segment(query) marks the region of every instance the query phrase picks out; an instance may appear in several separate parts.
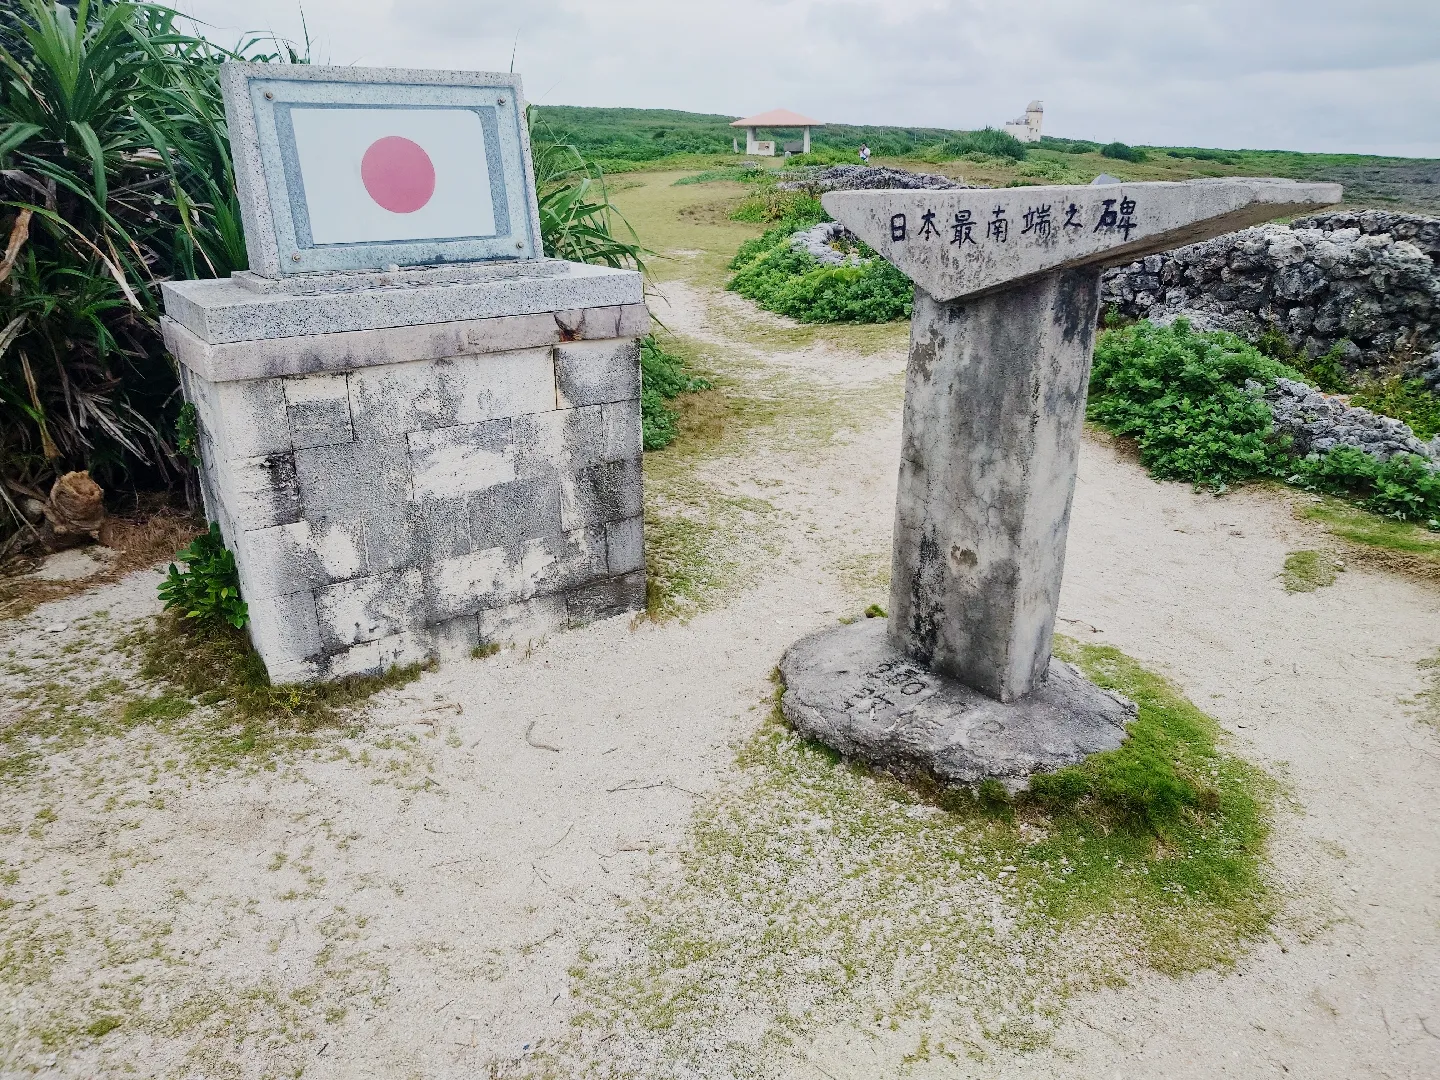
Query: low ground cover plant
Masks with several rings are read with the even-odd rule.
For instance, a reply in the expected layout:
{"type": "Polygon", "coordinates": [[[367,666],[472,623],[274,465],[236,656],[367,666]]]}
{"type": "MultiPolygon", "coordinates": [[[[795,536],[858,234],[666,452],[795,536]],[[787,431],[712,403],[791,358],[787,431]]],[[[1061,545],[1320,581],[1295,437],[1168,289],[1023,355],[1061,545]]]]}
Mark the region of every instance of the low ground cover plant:
{"type": "Polygon", "coordinates": [[[807,252],[792,247],[791,239],[795,233],[830,219],[817,197],[808,192],[774,191],[757,193],[740,204],[732,218],[775,223],[763,235],[743,242],[729,266],[735,273],[726,287],[756,302],[763,308],[807,322],[882,323],[910,316],[914,288],[908,278],[860,242],[850,246],[859,261],[836,266],[823,265],[807,252]]]}
{"type": "Polygon", "coordinates": [[[248,623],[248,609],[240,594],[238,573],[233,553],[225,546],[218,523],[212,522],[208,531],[199,535],[175,557],[187,567],[182,573],[172,561],[166,579],[159,585],[159,595],[166,609],[177,611],[183,619],[205,623],[224,623],[239,629],[248,623]]]}
{"type": "Polygon", "coordinates": [[[1353,447],[1338,446],[1322,455],[1298,456],[1288,439],[1276,432],[1268,407],[1254,387],[1267,388],[1280,376],[1305,382],[1304,374],[1228,333],[1196,333],[1183,318],[1164,328],[1145,322],[1104,331],[1097,340],[1086,417],[1115,434],[1135,441],[1141,460],[1156,478],[1182,480],[1219,491],[1234,483],[1268,477],[1313,491],[1344,497],[1366,509],[1399,521],[1418,522],[1440,530],[1440,475],[1424,457],[1402,454],[1383,462],[1353,447]]]}
{"type": "Polygon", "coordinates": [[[661,449],[669,445],[679,434],[678,415],[669,403],[682,394],[709,389],[711,384],[691,371],[685,359],[664,349],[652,334],[641,340],[641,365],[642,383],[641,400],[643,448],[648,451],[661,449]]]}

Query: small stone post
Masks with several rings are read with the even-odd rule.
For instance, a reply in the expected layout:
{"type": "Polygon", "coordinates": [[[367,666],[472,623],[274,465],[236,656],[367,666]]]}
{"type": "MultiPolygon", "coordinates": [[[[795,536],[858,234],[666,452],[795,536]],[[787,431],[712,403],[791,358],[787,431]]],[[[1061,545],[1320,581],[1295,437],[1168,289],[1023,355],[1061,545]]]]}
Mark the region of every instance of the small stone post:
{"type": "Polygon", "coordinates": [[[966,783],[997,775],[1019,786],[1033,770],[1058,767],[1120,743],[1133,707],[1093,686],[1050,658],[1104,266],[1340,201],[1339,185],[1269,180],[1218,180],[990,190],[832,192],[823,197],[827,211],[916,282],[893,551],[890,617],[826,631],[795,644],[782,663],[785,714],[804,732],[883,767],[966,783]]]}

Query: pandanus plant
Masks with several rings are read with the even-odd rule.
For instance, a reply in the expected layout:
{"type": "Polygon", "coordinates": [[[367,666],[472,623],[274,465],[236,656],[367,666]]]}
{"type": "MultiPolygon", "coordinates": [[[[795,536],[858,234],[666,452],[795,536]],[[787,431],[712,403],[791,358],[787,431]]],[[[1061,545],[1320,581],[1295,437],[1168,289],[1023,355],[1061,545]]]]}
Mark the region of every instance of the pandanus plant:
{"type": "Polygon", "coordinates": [[[159,283],[167,278],[224,275],[246,263],[218,81],[218,64],[228,57],[279,59],[250,42],[234,53],[177,29],[177,13],[164,7],[113,0],[80,0],[73,8],[43,0],[11,0],[0,13],[0,319],[0,514],[0,537],[24,524],[15,504],[19,496],[42,498],[50,478],[70,468],[88,468],[110,483],[170,479],[178,468],[168,432],[177,405],[175,372],[158,334],[159,283]]]}
{"type": "MultiPolygon", "coordinates": [[[[218,75],[223,60],[304,63],[309,57],[287,44],[256,36],[228,50],[180,29],[181,14],[161,5],[120,0],[79,0],[71,7],[48,0],[5,0],[0,9],[0,335],[0,558],[26,527],[21,502],[43,500],[50,480],[68,470],[87,468],[108,486],[164,487],[186,473],[188,461],[174,446],[174,423],[180,408],[177,373],[159,335],[160,283],[166,279],[225,276],[247,264],[218,75]]],[[[571,144],[532,126],[544,249],[551,256],[641,269],[645,250],[609,202],[602,177],[571,144]]]]}

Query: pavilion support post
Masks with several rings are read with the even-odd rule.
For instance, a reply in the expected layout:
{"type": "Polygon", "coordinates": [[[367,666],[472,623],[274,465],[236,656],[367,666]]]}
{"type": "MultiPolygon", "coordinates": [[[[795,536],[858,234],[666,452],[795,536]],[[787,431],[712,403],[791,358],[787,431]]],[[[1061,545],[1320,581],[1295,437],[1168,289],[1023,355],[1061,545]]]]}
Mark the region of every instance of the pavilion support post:
{"type": "Polygon", "coordinates": [[[811,130],[808,126],[803,129],[803,148],[802,152],[808,154],[811,150],[811,130]]]}

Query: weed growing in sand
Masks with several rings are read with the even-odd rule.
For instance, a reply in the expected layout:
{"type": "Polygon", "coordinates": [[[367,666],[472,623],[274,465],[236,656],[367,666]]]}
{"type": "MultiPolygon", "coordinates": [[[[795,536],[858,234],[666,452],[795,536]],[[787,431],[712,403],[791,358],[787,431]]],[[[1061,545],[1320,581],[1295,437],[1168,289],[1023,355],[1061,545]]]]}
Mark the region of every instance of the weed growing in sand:
{"type": "Polygon", "coordinates": [[[641,369],[642,377],[641,404],[643,449],[653,451],[669,445],[678,435],[678,414],[671,404],[679,395],[711,389],[709,382],[689,371],[685,358],[665,349],[652,333],[641,339],[641,369]]]}
{"type": "Polygon", "coordinates": [[[1374,566],[1433,581],[1440,581],[1440,534],[1423,526],[1387,518],[1354,506],[1334,497],[1311,496],[1296,504],[1297,517],[1319,523],[1333,536],[1348,543],[1347,557],[1374,566]]]}
{"type": "Polygon", "coordinates": [[[1334,584],[1343,567],[1330,553],[1316,550],[1299,550],[1289,554],[1284,563],[1280,578],[1287,592],[1311,592],[1334,584]]]}
{"type": "Polygon", "coordinates": [[[1068,995],[1079,989],[1120,983],[1139,965],[1173,974],[1229,964],[1268,927],[1278,907],[1262,869],[1274,785],[1263,773],[1221,749],[1219,726],[1162,680],[1113,649],[1061,641],[1058,649],[1097,682],[1130,695],[1141,708],[1126,746],[1045,777],[1012,799],[996,784],[979,793],[923,791],[847,764],[831,751],[797,736],[776,716],[739,750],[739,779],[699,808],[688,843],[681,852],[682,877],[639,904],[618,934],[588,947],[572,975],[584,1008],[577,1021],[581,1047],[609,1037],[607,1058],[624,1052],[714,1071],[717,1052],[730,1073],[748,1072],[794,1037],[827,1023],[925,1033],[931,1053],[950,1056],[1040,1045],[1047,1039],[1068,995]]]}
{"type": "Polygon", "coordinates": [[[133,702],[124,712],[137,723],[191,718],[185,725],[170,725],[170,731],[189,747],[196,763],[204,767],[227,767],[249,762],[265,762],[282,749],[303,749],[313,745],[320,730],[343,726],[360,706],[378,691],[404,685],[417,678],[424,665],[395,668],[377,676],[355,676],[314,684],[273,684],[244,632],[222,624],[198,625],[169,613],[132,641],[142,656],[141,675],[169,687],[155,698],[133,702]]]}
{"type": "Polygon", "coordinates": [[[244,627],[249,620],[247,605],[241,597],[237,566],[232,552],[225,546],[218,523],[212,522],[207,532],[202,533],[174,557],[187,566],[183,574],[172,561],[158,592],[166,609],[180,612],[182,617],[203,622],[223,621],[237,629],[244,627]]]}

